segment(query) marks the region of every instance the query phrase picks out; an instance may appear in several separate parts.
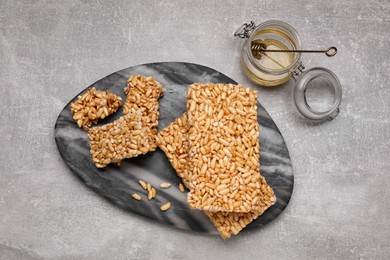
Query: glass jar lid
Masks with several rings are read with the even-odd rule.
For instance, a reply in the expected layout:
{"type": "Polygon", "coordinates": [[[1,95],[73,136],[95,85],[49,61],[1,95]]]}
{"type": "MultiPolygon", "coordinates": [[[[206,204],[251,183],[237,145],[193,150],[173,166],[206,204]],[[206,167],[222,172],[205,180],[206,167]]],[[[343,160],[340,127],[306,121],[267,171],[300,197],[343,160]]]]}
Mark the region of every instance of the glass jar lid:
{"type": "Polygon", "coordinates": [[[302,115],[310,119],[318,121],[327,120],[325,119],[332,120],[337,116],[339,112],[339,106],[341,102],[342,96],[342,90],[341,85],[336,75],[331,71],[325,68],[319,67],[315,67],[301,73],[296,76],[296,81],[293,92],[294,101],[297,108],[302,115]],[[332,105],[325,110],[321,111],[312,107],[308,102],[307,97],[307,92],[308,88],[317,88],[321,86],[324,86],[333,90],[333,101],[332,105]]]}

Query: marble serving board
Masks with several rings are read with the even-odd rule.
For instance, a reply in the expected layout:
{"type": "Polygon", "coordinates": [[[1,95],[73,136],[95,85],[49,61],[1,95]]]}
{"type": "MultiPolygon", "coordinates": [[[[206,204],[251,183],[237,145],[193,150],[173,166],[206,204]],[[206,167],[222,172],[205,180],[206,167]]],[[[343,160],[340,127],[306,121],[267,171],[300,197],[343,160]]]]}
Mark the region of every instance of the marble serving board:
{"type": "MultiPolygon", "coordinates": [[[[180,181],[165,155],[160,149],[142,156],[122,161],[120,166],[111,165],[100,170],[94,166],[91,158],[87,132],[78,127],[72,118],[68,103],[58,117],[55,127],[55,139],[60,153],[66,163],[75,174],[89,187],[97,193],[123,209],[178,228],[214,234],[218,233],[205,214],[201,211],[190,209],[186,201],[186,193],[182,193],[178,187],[180,181]],[[157,197],[149,202],[145,192],[137,182],[141,179],[150,183],[157,188],[157,197]],[[167,201],[171,202],[172,208],[164,213],[158,208],[167,201]],[[163,182],[169,182],[173,185],[168,189],[160,189],[159,184],[163,182]],[[135,201],[130,195],[136,192],[142,196],[142,201],[135,201]]],[[[128,77],[133,74],[140,74],[153,77],[162,84],[164,91],[164,96],[159,100],[160,106],[159,131],[166,127],[176,118],[181,116],[186,111],[186,100],[187,86],[195,82],[210,83],[230,83],[237,84],[234,80],[215,70],[201,65],[177,62],[164,62],[140,65],[121,70],[105,77],[91,85],[103,90],[107,89],[120,96],[125,101],[124,89],[128,77]]],[[[274,122],[262,105],[258,102],[258,120],[260,127],[260,155],[261,173],[275,192],[278,201],[261,216],[249,225],[245,230],[262,227],[277,217],[286,207],[292,194],[293,186],[293,170],[288,150],[281,134],[274,122]]],[[[122,116],[122,107],[115,114],[99,122],[99,125],[108,123],[122,116]]],[[[70,102],[78,98],[77,94],[70,102]]],[[[85,92],[86,88],[79,95],[85,92]]]]}

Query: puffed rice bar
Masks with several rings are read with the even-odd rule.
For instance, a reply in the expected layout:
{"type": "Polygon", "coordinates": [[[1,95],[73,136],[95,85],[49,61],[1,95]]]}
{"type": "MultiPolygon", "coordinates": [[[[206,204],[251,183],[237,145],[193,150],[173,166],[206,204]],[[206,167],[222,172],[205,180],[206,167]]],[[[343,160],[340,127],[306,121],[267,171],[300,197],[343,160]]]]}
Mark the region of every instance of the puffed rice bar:
{"type": "Polygon", "coordinates": [[[189,122],[188,137],[190,149],[189,156],[190,160],[188,172],[190,191],[187,198],[190,207],[213,212],[223,211],[228,212],[239,212],[244,213],[260,209],[263,195],[261,191],[259,156],[259,145],[258,141],[259,133],[257,118],[257,92],[239,85],[225,84],[194,84],[188,88],[187,104],[188,122],[189,122]]]}
{"type": "Polygon", "coordinates": [[[147,77],[140,75],[133,75],[129,77],[127,83],[127,87],[125,88],[126,100],[124,107],[123,113],[127,114],[133,109],[141,111],[142,117],[143,130],[147,136],[149,147],[149,151],[154,151],[157,146],[155,140],[157,133],[158,122],[159,114],[159,105],[158,100],[163,94],[163,90],[161,84],[152,77],[147,77]]]}
{"type": "Polygon", "coordinates": [[[188,178],[188,154],[190,149],[189,144],[187,138],[187,117],[186,113],[179,118],[175,119],[170,125],[159,132],[156,139],[156,142],[158,146],[166,155],[172,166],[176,171],[177,175],[181,178],[184,184],[187,188],[189,187],[188,178]]]}
{"type": "Polygon", "coordinates": [[[95,87],[91,87],[87,92],[82,95],[80,95],[76,101],[70,104],[70,108],[73,118],[79,127],[81,127],[85,130],[88,130],[91,125],[97,123],[99,119],[103,119],[111,114],[115,113],[122,104],[122,98],[112,93],[108,90],[103,91],[98,89],[97,91],[95,87]]]}
{"type": "MultiPolygon", "coordinates": [[[[188,179],[188,174],[187,170],[188,166],[188,155],[190,148],[187,139],[188,126],[187,123],[187,113],[178,118],[166,128],[159,132],[156,141],[160,149],[163,150],[172,166],[187,188],[189,188],[188,179]]],[[[224,239],[229,238],[232,234],[236,235],[251,222],[258,217],[263,214],[264,211],[275,203],[276,198],[272,190],[263,177],[261,177],[261,189],[268,193],[269,193],[269,200],[262,201],[263,205],[262,209],[247,213],[223,212],[211,212],[205,211],[205,213],[216,227],[220,233],[221,237],[224,239]]]]}
{"type": "Polygon", "coordinates": [[[89,129],[88,136],[91,147],[90,151],[92,155],[93,161],[98,168],[102,168],[111,163],[120,163],[121,160],[138,156],[138,155],[147,153],[149,150],[149,146],[143,130],[141,119],[141,112],[131,109],[129,114],[123,116],[111,123],[101,126],[89,129]]]}

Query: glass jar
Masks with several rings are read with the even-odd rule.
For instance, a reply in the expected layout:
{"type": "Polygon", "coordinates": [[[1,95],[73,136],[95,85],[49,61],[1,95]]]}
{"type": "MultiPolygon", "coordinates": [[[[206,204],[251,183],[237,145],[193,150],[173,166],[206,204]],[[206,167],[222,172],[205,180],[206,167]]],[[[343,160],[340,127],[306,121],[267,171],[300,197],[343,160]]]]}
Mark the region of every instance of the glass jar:
{"type": "Polygon", "coordinates": [[[263,53],[260,59],[254,57],[252,52],[251,43],[256,40],[262,40],[267,45],[267,49],[283,50],[287,49],[292,50],[296,50],[301,49],[301,43],[299,35],[296,30],[286,23],[279,21],[267,21],[254,28],[244,45],[242,51],[242,62],[243,68],[246,74],[251,80],[257,84],[268,87],[276,86],[286,82],[291,78],[291,73],[296,67],[300,59],[301,53],[263,53]]]}
{"type": "Polygon", "coordinates": [[[295,104],[299,112],[304,116],[313,120],[320,121],[328,119],[331,120],[338,115],[342,94],[341,85],[335,74],[325,68],[313,68],[304,72],[305,68],[300,60],[302,54],[298,52],[262,52],[253,51],[252,42],[261,42],[267,50],[271,49],[278,50],[302,50],[301,41],[298,32],[290,25],[281,21],[271,20],[256,26],[253,21],[244,24],[235,32],[234,36],[246,39],[242,49],[242,63],[243,69],[250,80],[259,85],[266,87],[274,87],[286,82],[292,78],[296,81],[294,85],[293,96],[295,104]],[[329,86],[333,91],[334,98],[333,103],[326,111],[317,111],[308,104],[306,97],[306,91],[308,87],[318,84],[318,79],[321,79],[321,84],[329,86]]]}

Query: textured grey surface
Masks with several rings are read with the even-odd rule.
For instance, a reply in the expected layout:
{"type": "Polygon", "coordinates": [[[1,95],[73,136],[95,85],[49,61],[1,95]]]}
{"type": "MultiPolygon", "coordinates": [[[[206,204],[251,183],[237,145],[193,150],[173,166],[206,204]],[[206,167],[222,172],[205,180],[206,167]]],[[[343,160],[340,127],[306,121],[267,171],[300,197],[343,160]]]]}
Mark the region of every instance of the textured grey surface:
{"type": "Polygon", "coordinates": [[[389,87],[390,73],[390,1],[258,1],[207,1],[187,3],[175,1],[26,1],[0,0],[0,148],[0,259],[184,259],[210,258],[214,259],[257,258],[272,259],[388,259],[390,255],[390,189],[390,91],[389,87]],[[133,214],[126,214],[92,192],[73,175],[62,160],[55,146],[53,131],[55,120],[65,104],[77,93],[90,84],[111,72],[134,65],[157,61],[184,61],[202,64],[219,70],[237,81],[260,90],[260,101],[272,116],[285,138],[293,161],[295,181],[294,193],[289,206],[279,218],[260,230],[247,233],[227,241],[218,238],[184,232],[158,225],[133,214]],[[322,66],[329,68],[338,75],[344,90],[340,114],[334,121],[319,125],[312,125],[297,115],[291,102],[291,83],[272,90],[259,88],[250,83],[242,72],[239,60],[242,41],[232,38],[233,31],[244,22],[252,19],[259,22],[271,19],[279,19],[288,22],[300,32],[305,47],[320,48],[335,45],[340,50],[332,60],[319,55],[304,56],[303,60],[307,67],[322,66]]]}

